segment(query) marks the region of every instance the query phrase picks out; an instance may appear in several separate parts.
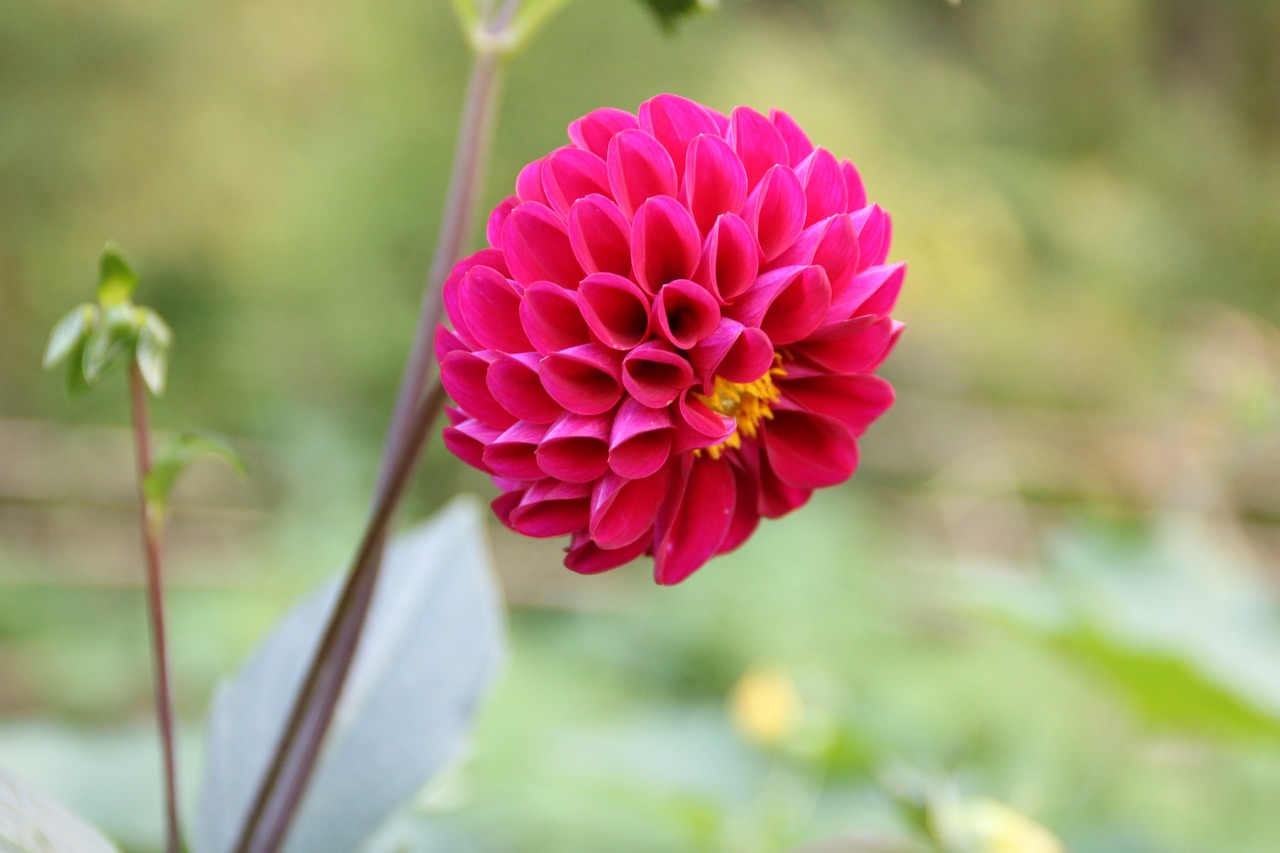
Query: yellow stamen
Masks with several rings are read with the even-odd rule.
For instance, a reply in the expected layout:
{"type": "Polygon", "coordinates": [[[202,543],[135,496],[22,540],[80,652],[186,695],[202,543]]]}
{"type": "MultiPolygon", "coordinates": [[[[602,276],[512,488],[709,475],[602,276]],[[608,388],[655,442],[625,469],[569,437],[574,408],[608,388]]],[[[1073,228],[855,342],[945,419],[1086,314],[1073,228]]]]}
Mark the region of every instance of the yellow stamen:
{"type": "MultiPolygon", "coordinates": [[[[786,372],[782,365],[782,354],[775,353],[773,366],[761,378],[749,383],[735,383],[716,376],[712,395],[695,395],[713,411],[735,418],[736,429],[724,442],[704,450],[714,459],[719,459],[726,449],[739,449],[743,437],[756,438],[761,420],[772,419],[773,415],[770,404],[778,402],[781,393],[774,382],[774,377],[786,376],[786,372]]],[[[702,450],[695,450],[695,455],[701,455],[702,450]]]]}

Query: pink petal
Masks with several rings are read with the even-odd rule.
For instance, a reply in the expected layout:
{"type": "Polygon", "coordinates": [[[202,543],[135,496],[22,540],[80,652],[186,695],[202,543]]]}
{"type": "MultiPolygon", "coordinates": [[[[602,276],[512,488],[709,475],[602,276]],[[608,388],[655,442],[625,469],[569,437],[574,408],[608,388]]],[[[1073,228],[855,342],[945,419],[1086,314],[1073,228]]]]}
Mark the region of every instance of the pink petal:
{"type": "Polygon", "coordinates": [[[483,460],[490,471],[499,476],[515,480],[529,481],[541,479],[544,475],[535,458],[535,451],[547,430],[547,425],[530,424],[521,420],[495,438],[483,451],[483,460]]]}
{"type": "Polygon", "coordinates": [[[734,513],[728,530],[716,553],[721,554],[727,553],[735,549],[744,542],[757,528],[761,517],[758,506],[760,488],[757,475],[748,469],[731,464],[730,468],[734,476],[735,492],[735,500],[734,513]]]}
{"type": "Polygon", "coordinates": [[[782,254],[799,236],[806,223],[806,204],[804,190],[794,172],[786,166],[777,166],[770,169],[748,198],[743,213],[743,217],[757,237],[760,247],[762,260],[768,262],[782,254]]]}
{"type": "Polygon", "coordinates": [[[501,229],[503,224],[512,211],[519,203],[518,196],[509,196],[497,205],[490,214],[486,226],[486,238],[491,247],[501,249],[501,229]]]}
{"type": "Polygon", "coordinates": [[[548,354],[541,363],[542,383],[550,396],[571,412],[584,415],[597,415],[606,412],[616,404],[622,395],[620,354],[600,344],[591,343],[548,354]]]}
{"type": "Polygon", "coordinates": [[[701,262],[694,278],[701,283],[727,303],[745,291],[755,282],[759,270],[760,254],[758,245],[750,226],[736,214],[725,214],[718,219],[708,235],[702,253],[701,262]]]}
{"type": "Polygon", "coordinates": [[[502,252],[512,276],[521,284],[528,285],[541,280],[551,281],[571,289],[575,289],[583,273],[573,253],[565,226],[556,213],[546,206],[535,203],[525,203],[513,210],[504,223],[502,229],[502,252]]]}
{"type": "Polygon", "coordinates": [[[736,500],[736,488],[733,474],[727,462],[696,457],[691,464],[678,501],[668,501],[655,524],[655,534],[658,539],[654,554],[655,566],[655,579],[659,584],[670,585],[683,581],[715,554],[724,540],[733,519],[736,500]]]}
{"type": "Polygon", "coordinates": [[[619,567],[642,555],[650,544],[652,537],[644,534],[631,544],[618,549],[608,550],[601,549],[587,534],[575,534],[564,562],[566,567],[581,574],[596,574],[619,567]]]}
{"type": "Polygon", "coordinates": [[[890,382],[872,374],[837,375],[823,373],[797,378],[787,377],[778,383],[785,399],[811,413],[835,419],[849,428],[855,436],[860,435],[868,425],[886,411],[894,400],[894,392],[890,382]]]}
{"type": "Polygon", "coordinates": [[[706,235],[722,213],[740,214],[747,195],[747,176],[744,167],[729,144],[718,136],[703,134],[695,138],[688,149],[684,181],[685,198],[700,231],[706,235]]]}
{"type": "Polygon", "coordinates": [[[590,332],[579,307],[576,293],[549,282],[538,282],[526,288],[519,311],[522,326],[534,349],[543,355],[589,342],[590,332]]]}
{"type": "Polygon", "coordinates": [[[623,359],[622,382],[627,392],[639,402],[652,408],[664,408],[694,383],[693,371],[683,354],[675,352],[666,342],[650,341],[635,348],[623,359]]]}
{"type": "Polygon", "coordinates": [[[759,113],[747,107],[737,107],[731,113],[727,139],[744,165],[748,180],[748,187],[754,187],[773,166],[781,165],[789,171],[790,153],[782,135],[769,120],[759,113]]]}
{"type": "Polygon", "coordinates": [[[607,272],[629,277],[631,271],[631,224],[614,202],[602,195],[589,195],[575,202],[569,213],[568,230],[571,247],[582,269],[588,273],[607,272]]]}
{"type": "Polygon", "coordinates": [[[632,267],[637,281],[648,293],[655,294],[662,284],[676,279],[689,278],[697,267],[701,252],[701,236],[690,213],[677,201],[669,197],[659,196],[647,200],[637,211],[632,229],[631,241],[632,267]]]}
{"type": "Polygon", "coordinates": [[[541,174],[544,192],[550,206],[562,218],[567,218],[570,207],[578,200],[588,195],[608,193],[609,181],[604,160],[589,152],[578,148],[566,147],[553,152],[545,158],[541,174]]]}
{"type": "Polygon", "coordinates": [[[765,374],[773,364],[774,348],[768,336],[758,328],[746,327],[732,319],[724,317],[714,333],[695,348],[690,355],[698,378],[709,390],[714,378],[718,376],[730,382],[743,383],[753,382],[765,374]]]}
{"type": "Polygon", "coordinates": [[[801,340],[818,327],[829,308],[831,296],[829,280],[820,266],[782,268],[762,275],[755,286],[741,297],[733,307],[734,318],[748,326],[758,326],[776,346],[801,340]]]}
{"type": "Polygon", "coordinates": [[[804,505],[812,495],[812,489],[793,486],[783,482],[772,468],[765,450],[762,446],[759,450],[759,470],[760,492],[757,506],[762,516],[769,518],[778,518],[804,505]]]}
{"type": "Polygon", "coordinates": [[[546,205],[547,200],[543,190],[542,175],[543,160],[539,159],[529,163],[519,173],[516,180],[516,194],[521,202],[533,202],[546,205]]]}
{"type": "Polygon", "coordinates": [[[499,404],[519,419],[535,423],[549,423],[557,418],[564,410],[547,394],[541,383],[538,372],[540,357],[533,353],[522,353],[517,355],[502,354],[489,366],[486,378],[487,387],[499,404]]]}
{"type": "Polygon", "coordinates": [[[496,401],[488,389],[486,382],[488,362],[475,354],[463,351],[455,351],[447,355],[441,363],[441,380],[444,388],[463,411],[490,426],[505,429],[515,422],[516,418],[496,401]]]}
{"type": "Polygon", "coordinates": [[[827,316],[828,321],[846,319],[850,317],[870,314],[879,315],[887,313],[892,307],[901,289],[905,273],[905,263],[871,267],[853,277],[843,291],[835,295],[827,316]]]}
{"type": "Polygon", "coordinates": [[[682,179],[687,149],[691,141],[700,134],[721,134],[721,123],[714,112],[692,101],[675,95],[663,94],[646,101],[639,108],[639,125],[641,129],[655,137],[667,150],[677,170],[677,180],[682,179]]]}
{"type": "Polygon", "coordinates": [[[591,486],[586,484],[572,484],[548,478],[535,483],[525,492],[518,505],[509,511],[509,525],[518,532],[537,538],[553,537],[568,534],[585,528],[589,520],[591,486]]]}
{"type": "Polygon", "coordinates": [[[652,136],[640,130],[632,130],[617,134],[609,144],[607,163],[608,184],[622,212],[630,219],[647,199],[656,196],[674,196],[677,188],[675,167],[667,150],[652,136]]]}
{"type": "Polygon", "coordinates": [[[879,206],[874,204],[852,214],[854,224],[858,234],[860,250],[860,270],[882,263],[886,256],[889,247],[886,238],[888,231],[887,217],[879,206]]]}
{"type": "Polygon", "coordinates": [[[867,196],[861,176],[855,166],[849,160],[841,160],[840,165],[846,188],[847,200],[847,212],[853,212],[863,209],[867,204],[867,196]]]}
{"type": "Polygon", "coordinates": [[[500,251],[492,249],[484,249],[465,258],[457,264],[446,278],[442,290],[442,298],[446,312],[453,324],[456,334],[473,349],[482,348],[470,329],[465,311],[460,304],[460,286],[463,278],[473,270],[482,267],[490,267],[500,274],[507,268],[500,251]]]}
{"type": "Polygon", "coordinates": [[[769,119],[785,140],[789,154],[789,163],[793,166],[797,165],[814,150],[814,146],[800,126],[786,113],[772,108],[769,114],[769,119]]]}
{"type": "Polygon", "coordinates": [[[630,279],[608,273],[590,275],[582,281],[578,293],[578,301],[584,318],[591,331],[602,342],[613,349],[630,350],[648,337],[650,323],[650,305],[647,295],[630,279]]]}
{"type": "Polygon", "coordinates": [[[437,361],[441,361],[448,353],[460,350],[465,351],[470,351],[472,346],[466,344],[450,329],[442,324],[438,324],[434,341],[434,349],[437,361]]]}
{"type": "Polygon", "coordinates": [[[483,460],[483,454],[487,445],[503,431],[485,425],[474,419],[465,419],[455,426],[447,427],[443,430],[442,436],[445,446],[455,455],[465,463],[486,473],[493,473],[483,460]]]}
{"type": "Polygon", "coordinates": [[[712,333],[720,321],[720,310],[715,298],[702,286],[690,280],[675,280],[662,285],[653,304],[652,317],[657,332],[676,347],[682,349],[689,349],[712,333]]]}
{"type": "Polygon", "coordinates": [[[575,145],[603,159],[606,155],[609,142],[617,133],[636,128],[638,124],[635,116],[623,110],[612,108],[600,108],[572,122],[568,128],[568,135],[575,145]]]}
{"type": "Polygon", "coordinates": [[[596,485],[592,496],[589,532],[596,544],[603,549],[621,548],[635,542],[646,534],[653,526],[658,510],[669,491],[671,474],[669,465],[644,478],[629,480],[612,473],[606,474],[596,485]]]}
{"type": "Polygon", "coordinates": [[[676,441],[675,452],[680,453],[690,449],[710,447],[722,443],[730,437],[736,429],[736,421],[731,417],[713,411],[691,391],[685,391],[680,398],[677,410],[679,418],[677,426],[679,432],[676,441]]]}
{"type": "Polygon", "coordinates": [[[811,224],[835,215],[846,213],[848,205],[847,190],[840,164],[832,154],[824,149],[818,147],[795,169],[804,189],[807,209],[806,224],[811,224]]]}
{"type": "Polygon", "coordinates": [[[811,489],[835,485],[849,479],[858,464],[858,448],[852,430],[833,419],[775,405],[772,418],[763,432],[763,442],[770,465],[783,483],[802,489],[811,489]]]}
{"type": "Polygon", "coordinates": [[[607,417],[587,417],[567,412],[549,428],[536,453],[537,464],[547,475],[569,482],[581,483],[593,481],[606,472],[608,465],[610,423],[607,417]]]}
{"type": "Polygon", "coordinates": [[[827,272],[832,285],[833,299],[847,287],[860,265],[860,250],[852,218],[848,213],[831,218],[827,222],[811,263],[822,266],[827,272]]]}
{"type": "Polygon", "coordinates": [[[483,348],[511,352],[528,352],[531,347],[520,322],[521,290],[501,274],[485,266],[472,267],[458,284],[457,298],[461,317],[465,317],[468,328],[483,348]]]}
{"type": "Polygon", "coordinates": [[[834,329],[823,328],[820,335],[792,346],[793,352],[835,373],[857,373],[873,370],[887,355],[900,333],[902,325],[886,316],[869,323],[858,318],[833,325],[834,329]]]}
{"type": "Polygon", "coordinates": [[[651,409],[633,399],[626,399],[621,405],[613,424],[609,442],[610,446],[608,459],[609,467],[620,476],[630,479],[640,479],[655,473],[670,457],[672,444],[672,423],[670,413],[665,409],[651,409]]]}

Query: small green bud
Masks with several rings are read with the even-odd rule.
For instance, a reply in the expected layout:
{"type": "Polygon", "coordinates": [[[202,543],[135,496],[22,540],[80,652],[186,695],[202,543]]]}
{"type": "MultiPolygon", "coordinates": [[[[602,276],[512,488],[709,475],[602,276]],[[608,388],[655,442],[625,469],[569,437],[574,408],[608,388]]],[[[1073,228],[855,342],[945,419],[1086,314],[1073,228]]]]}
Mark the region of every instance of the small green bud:
{"type": "Polygon", "coordinates": [[[120,249],[115,243],[109,242],[104,248],[100,258],[97,296],[99,301],[104,307],[127,304],[138,283],[137,275],[124,258],[120,249]]]}

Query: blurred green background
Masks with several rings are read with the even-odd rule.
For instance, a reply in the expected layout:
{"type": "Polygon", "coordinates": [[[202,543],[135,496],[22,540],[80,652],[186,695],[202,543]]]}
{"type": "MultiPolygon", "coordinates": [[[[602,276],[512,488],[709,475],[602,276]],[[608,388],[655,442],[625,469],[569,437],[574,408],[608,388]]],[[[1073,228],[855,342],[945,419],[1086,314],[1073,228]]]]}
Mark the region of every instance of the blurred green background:
{"type": "MultiPolygon", "coordinates": [[[[866,437],[860,473],[673,590],[653,587],[642,564],[586,579],[559,568],[559,545],[493,534],[511,611],[514,655],[462,766],[387,836],[406,849],[481,851],[781,851],[839,836],[910,850],[910,811],[893,802],[905,776],[1006,802],[1052,829],[1073,852],[1268,853],[1280,845],[1280,119],[1280,3],[1253,0],[733,0],[665,35],[635,0],[572,2],[509,68],[485,209],[506,194],[520,166],[563,142],[567,122],[602,104],[627,108],[669,90],[727,110],[737,103],[788,110],[818,143],[854,160],[896,225],[893,258],[910,262],[899,315],[910,327],[886,368],[900,402],[866,437]]],[[[180,489],[169,542],[173,646],[189,776],[199,761],[199,724],[215,681],[233,669],[287,604],[350,557],[438,225],[468,57],[446,1],[61,0],[0,4],[0,762],[72,805],[137,852],[160,847],[145,631],[122,382],[73,405],[38,363],[48,328],[92,292],[96,255],[108,237],[124,244],[143,276],[138,301],[157,307],[178,333],[169,393],[154,409],[159,428],[205,427],[231,435],[252,460],[250,481],[198,467],[180,489]]],[[[423,515],[457,490],[492,488],[434,446],[416,486],[409,515],[423,515]]]]}

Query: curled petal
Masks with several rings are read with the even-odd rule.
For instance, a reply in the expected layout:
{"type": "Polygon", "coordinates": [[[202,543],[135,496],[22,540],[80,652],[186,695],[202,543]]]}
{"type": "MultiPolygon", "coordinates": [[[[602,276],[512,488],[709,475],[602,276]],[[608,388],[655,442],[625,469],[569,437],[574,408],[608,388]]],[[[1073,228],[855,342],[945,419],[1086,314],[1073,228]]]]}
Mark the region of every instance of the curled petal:
{"type": "Polygon", "coordinates": [[[442,436],[445,446],[461,460],[483,472],[492,474],[493,472],[483,460],[483,456],[486,446],[499,436],[503,431],[484,424],[472,418],[461,420],[456,426],[445,427],[442,436]]]}
{"type": "Polygon", "coordinates": [[[842,293],[848,287],[851,280],[860,266],[860,249],[851,215],[846,214],[833,217],[827,221],[811,262],[825,268],[831,282],[834,302],[836,294],[842,293]]]}
{"type": "Polygon", "coordinates": [[[538,282],[527,288],[520,304],[519,315],[523,329],[535,350],[542,354],[546,354],[590,342],[590,331],[580,309],[577,294],[549,282],[538,282]]]}
{"type": "Polygon", "coordinates": [[[802,184],[806,199],[806,226],[832,216],[846,213],[848,206],[848,194],[839,162],[831,153],[818,147],[796,169],[796,174],[802,184]]]}
{"type": "Polygon", "coordinates": [[[570,289],[575,289],[583,274],[582,269],[574,255],[565,226],[558,215],[550,208],[538,203],[525,203],[514,209],[504,222],[502,228],[502,250],[505,261],[513,276],[520,284],[527,285],[543,280],[550,281],[570,289]]]}
{"type": "Polygon", "coordinates": [[[890,310],[901,289],[905,274],[905,264],[898,264],[874,266],[854,275],[842,291],[834,295],[827,317],[827,321],[843,320],[851,317],[869,314],[879,316],[890,310]]]}
{"type": "Polygon", "coordinates": [[[458,284],[458,303],[462,316],[466,316],[470,332],[483,348],[509,352],[522,352],[532,349],[520,322],[521,290],[505,277],[489,267],[478,266],[472,268],[458,284]]]}
{"type": "Polygon", "coordinates": [[[654,300],[652,315],[654,324],[660,335],[679,349],[689,349],[712,333],[720,322],[720,310],[715,298],[702,286],[690,280],[676,280],[663,285],[654,300]]]}
{"type": "Polygon", "coordinates": [[[670,467],[665,466],[648,476],[637,479],[628,479],[612,473],[606,474],[596,485],[592,495],[589,530],[591,537],[601,549],[622,548],[636,541],[652,528],[658,511],[670,488],[670,467]]]}
{"type": "Polygon", "coordinates": [[[679,499],[668,501],[655,524],[655,580],[661,585],[671,585],[683,581],[715,554],[723,542],[733,520],[737,496],[734,476],[727,462],[705,458],[686,460],[688,471],[682,482],[678,479],[679,499]]]}
{"type": "Polygon", "coordinates": [[[490,246],[496,249],[501,249],[501,229],[503,224],[512,211],[519,203],[519,198],[513,195],[508,197],[498,204],[491,213],[486,224],[486,238],[490,246]]]}
{"type": "Polygon", "coordinates": [[[670,155],[660,142],[647,133],[637,130],[621,132],[611,140],[608,147],[607,170],[608,184],[622,212],[630,218],[647,199],[656,196],[674,196],[677,188],[676,170],[670,155]]]}
{"type": "Polygon", "coordinates": [[[463,351],[456,351],[448,354],[441,362],[441,380],[444,388],[459,407],[473,417],[492,427],[505,429],[515,422],[516,418],[497,402],[487,387],[486,378],[489,362],[475,354],[463,351]]]}
{"type": "Polygon", "coordinates": [[[687,99],[664,93],[640,105],[638,117],[640,128],[654,137],[666,148],[678,172],[677,179],[682,179],[687,150],[691,141],[701,134],[720,134],[723,129],[723,117],[705,107],[687,99]]]}
{"type": "Polygon", "coordinates": [[[629,479],[639,479],[653,474],[667,461],[671,454],[673,427],[670,414],[667,410],[650,408],[632,399],[623,401],[613,423],[609,441],[608,465],[616,474],[629,479]]]}
{"type": "Polygon", "coordinates": [[[650,305],[648,296],[630,279],[606,272],[585,277],[578,290],[578,300],[584,318],[592,333],[604,344],[614,349],[630,350],[646,339],[650,328],[650,305]]]}
{"type": "Polygon", "coordinates": [[[537,538],[544,538],[564,535],[585,528],[589,520],[591,486],[587,484],[566,483],[549,478],[535,483],[524,493],[519,502],[507,515],[507,523],[518,532],[537,538]]]}
{"type": "Polygon", "coordinates": [[[541,479],[543,475],[535,457],[535,451],[547,430],[547,425],[519,421],[491,441],[483,453],[483,461],[495,475],[515,480],[528,481],[541,479]]]}
{"type": "Polygon", "coordinates": [[[857,318],[822,329],[821,335],[797,344],[792,348],[794,353],[833,372],[842,373],[859,373],[875,369],[887,356],[900,334],[903,325],[887,316],[868,322],[857,318]]]}
{"type": "Polygon", "coordinates": [[[710,409],[703,400],[691,391],[685,391],[680,397],[677,409],[678,417],[676,443],[676,452],[709,447],[725,442],[736,430],[736,422],[733,418],[710,409]]]}
{"type": "Polygon", "coordinates": [[[873,205],[853,213],[853,221],[858,234],[860,250],[860,270],[882,263],[887,255],[888,247],[889,224],[887,216],[879,205],[873,205]]]}
{"type": "Polygon", "coordinates": [[[749,197],[743,212],[743,217],[755,233],[760,247],[762,260],[768,262],[780,256],[799,236],[806,223],[806,204],[804,190],[794,172],[787,167],[776,166],[768,170],[749,197]]]}
{"type": "Polygon", "coordinates": [[[588,273],[606,272],[628,277],[631,272],[631,224],[614,202],[602,195],[589,195],[574,203],[569,213],[568,230],[571,248],[582,269],[588,273]]]}
{"type": "Polygon", "coordinates": [[[687,359],[664,342],[650,341],[637,347],[624,357],[622,368],[622,383],[627,392],[640,403],[652,408],[663,408],[672,402],[694,383],[693,371],[687,359]]]}
{"type": "Polygon", "coordinates": [[[659,196],[647,200],[638,210],[632,227],[631,246],[632,267],[636,280],[648,292],[654,295],[665,282],[690,277],[697,267],[701,252],[701,238],[696,225],[687,209],[674,198],[659,196]]]}
{"type": "Polygon", "coordinates": [[[759,269],[760,253],[758,245],[750,226],[736,214],[725,214],[718,218],[707,237],[702,252],[700,264],[694,279],[705,286],[724,303],[728,303],[749,288],[756,280],[759,269]]]}
{"type": "Polygon", "coordinates": [[[863,209],[867,204],[867,196],[861,176],[855,166],[848,160],[841,160],[840,165],[845,184],[848,203],[846,211],[851,212],[863,209]]]}
{"type": "Polygon", "coordinates": [[[460,286],[463,279],[473,270],[480,267],[489,267],[501,275],[507,268],[501,253],[494,249],[484,249],[469,256],[458,263],[446,278],[442,290],[442,300],[458,337],[473,349],[482,348],[469,326],[467,317],[460,304],[460,286]]]}
{"type": "Polygon", "coordinates": [[[735,495],[734,513],[727,532],[716,553],[721,554],[734,550],[748,538],[758,526],[761,516],[758,505],[758,497],[760,490],[757,474],[745,466],[730,465],[734,477],[735,495]]]}
{"type": "Polygon", "coordinates": [[[769,119],[785,140],[789,154],[789,165],[796,166],[801,162],[814,150],[814,146],[807,135],[787,113],[771,108],[769,115],[769,119]]]}
{"type": "Polygon", "coordinates": [[[642,555],[649,548],[651,538],[651,529],[629,545],[611,550],[602,549],[586,532],[575,533],[565,559],[566,567],[581,574],[596,574],[619,567],[642,555]]]}
{"type": "Polygon", "coordinates": [[[858,447],[853,431],[835,419],[812,414],[798,410],[775,407],[774,416],[763,433],[763,442],[770,465],[783,483],[802,489],[811,489],[835,485],[844,481],[852,475],[858,463],[858,447]]]}
{"type": "Polygon", "coordinates": [[[775,344],[785,344],[801,340],[819,326],[829,307],[831,298],[830,283],[823,268],[815,266],[782,268],[762,275],[756,284],[733,307],[736,319],[748,326],[760,327],[775,344]]]}
{"type": "Polygon", "coordinates": [[[592,481],[604,474],[608,466],[610,422],[607,417],[587,417],[567,412],[548,429],[536,453],[537,465],[548,475],[568,482],[583,483],[592,481]]]}
{"type": "Polygon", "coordinates": [[[747,175],[741,161],[727,142],[715,135],[703,134],[694,139],[688,150],[684,175],[684,194],[699,230],[707,234],[720,215],[727,213],[739,214],[747,196],[747,175]]]}
{"type": "Polygon", "coordinates": [[[617,134],[626,130],[635,129],[638,125],[636,116],[623,110],[612,108],[600,108],[570,123],[567,133],[569,137],[575,145],[603,159],[606,155],[610,140],[617,134]]]}
{"type": "Polygon", "coordinates": [[[562,218],[567,218],[570,207],[578,200],[588,195],[607,193],[609,186],[605,162],[598,156],[578,148],[566,147],[554,152],[545,158],[541,174],[544,192],[550,206],[562,218]]]}
{"type": "Polygon", "coordinates": [[[776,165],[781,164],[789,171],[790,155],[786,141],[776,127],[761,114],[747,107],[738,107],[733,110],[730,117],[727,140],[744,165],[748,180],[748,187],[755,187],[768,171],[776,165]]]}
{"type": "Polygon", "coordinates": [[[501,354],[489,365],[486,376],[486,384],[494,399],[505,409],[518,418],[534,423],[548,424],[561,414],[563,408],[549,396],[541,384],[538,373],[540,358],[536,353],[521,353],[516,355],[501,354]]]}
{"type": "Polygon", "coordinates": [[[753,382],[763,376],[773,364],[775,350],[767,334],[758,328],[744,326],[735,320],[724,318],[713,333],[695,348],[690,354],[696,377],[709,391],[715,377],[720,377],[728,381],[743,384],[753,382]]]}
{"type": "Polygon", "coordinates": [[[888,381],[872,374],[839,375],[820,374],[812,376],[786,380],[780,384],[788,401],[812,413],[835,419],[849,428],[855,436],[861,435],[869,424],[885,412],[894,402],[894,390],[888,381]]]}
{"type": "Polygon", "coordinates": [[[620,354],[600,344],[591,343],[548,354],[541,363],[542,384],[549,394],[568,411],[583,415],[596,415],[604,413],[616,405],[622,395],[620,354]]]}
{"type": "Polygon", "coordinates": [[[534,202],[545,205],[548,201],[543,190],[542,177],[543,159],[538,159],[525,166],[516,177],[516,195],[520,202],[534,202]]]}

